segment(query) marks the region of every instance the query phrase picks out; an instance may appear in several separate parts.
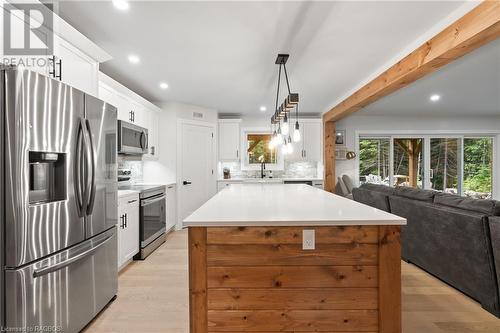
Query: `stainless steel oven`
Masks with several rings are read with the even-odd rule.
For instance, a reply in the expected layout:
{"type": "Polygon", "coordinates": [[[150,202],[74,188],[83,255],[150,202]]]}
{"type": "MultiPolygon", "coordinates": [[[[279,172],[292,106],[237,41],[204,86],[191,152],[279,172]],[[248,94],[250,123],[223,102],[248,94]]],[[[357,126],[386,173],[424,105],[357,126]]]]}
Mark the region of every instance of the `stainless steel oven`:
{"type": "Polygon", "coordinates": [[[166,193],[165,186],[160,186],[140,192],[140,252],[134,259],[144,259],[165,241],[166,223],[166,193]]]}
{"type": "Polygon", "coordinates": [[[118,154],[139,155],[146,154],[148,151],[148,130],[145,128],[120,120],[118,120],[118,154]]]}

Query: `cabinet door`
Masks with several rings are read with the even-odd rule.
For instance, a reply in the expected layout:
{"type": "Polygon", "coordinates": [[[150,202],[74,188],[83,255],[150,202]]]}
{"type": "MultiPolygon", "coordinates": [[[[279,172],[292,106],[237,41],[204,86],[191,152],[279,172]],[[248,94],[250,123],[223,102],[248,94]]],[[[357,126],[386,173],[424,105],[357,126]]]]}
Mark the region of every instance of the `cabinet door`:
{"type": "Polygon", "coordinates": [[[148,117],[147,110],[140,104],[136,102],[132,102],[131,105],[131,110],[133,113],[132,122],[137,125],[146,128],[148,125],[149,118],[148,117]]]}
{"type": "Polygon", "coordinates": [[[158,112],[151,110],[147,110],[148,121],[148,125],[146,127],[148,130],[148,153],[144,157],[149,159],[153,159],[153,160],[158,158],[158,151],[159,147],[158,132],[160,116],[158,112]]]}
{"type": "Polygon", "coordinates": [[[118,111],[117,119],[126,121],[130,122],[128,111],[131,109],[128,106],[128,100],[126,99],[120,94],[115,91],[111,88],[107,86],[101,84],[99,87],[99,98],[108,103],[116,107],[118,111]]]}
{"type": "Polygon", "coordinates": [[[126,203],[123,203],[123,200],[120,199],[120,202],[118,206],[118,224],[117,228],[118,232],[118,242],[117,240],[118,246],[118,267],[120,268],[125,262],[125,255],[126,249],[124,246],[125,241],[124,240],[126,237],[126,232],[124,228],[124,220],[126,212],[126,203]]]}
{"type": "Polygon", "coordinates": [[[125,223],[125,229],[124,246],[124,260],[126,261],[132,259],[134,255],[139,252],[139,200],[136,196],[136,198],[129,198],[127,201],[125,223]]]}
{"type": "Polygon", "coordinates": [[[167,213],[166,222],[166,230],[168,230],[175,227],[177,223],[177,196],[176,185],[170,185],[168,186],[167,187],[167,193],[166,191],[167,198],[167,202],[166,215],[167,213]]]}
{"type": "Polygon", "coordinates": [[[240,158],[240,126],[239,122],[219,122],[219,159],[225,161],[238,161],[240,158]]]}
{"type": "MultiPolygon", "coordinates": [[[[61,69],[61,81],[87,93],[96,96],[98,93],[98,63],[67,42],[56,35],[54,37],[54,54],[56,57],[56,61],[62,60],[61,69]]],[[[56,64],[56,72],[59,73],[59,69],[56,64]]]]}
{"type": "Polygon", "coordinates": [[[321,161],[322,157],[322,122],[304,122],[303,126],[304,130],[303,134],[304,146],[304,159],[308,161],[321,161]]]}

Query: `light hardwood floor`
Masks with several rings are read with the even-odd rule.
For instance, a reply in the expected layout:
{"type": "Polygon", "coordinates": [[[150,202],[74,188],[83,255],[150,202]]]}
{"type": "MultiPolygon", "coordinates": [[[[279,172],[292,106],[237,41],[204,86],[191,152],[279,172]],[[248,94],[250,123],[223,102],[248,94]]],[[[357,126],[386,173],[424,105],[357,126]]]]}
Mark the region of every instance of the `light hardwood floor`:
{"type": "MultiPolygon", "coordinates": [[[[119,297],[86,328],[85,333],[112,333],[145,332],[188,333],[188,284],[187,231],[180,231],[168,235],[166,243],[144,261],[133,262],[119,275],[119,297]]],[[[403,333],[500,333],[500,320],[482,309],[480,305],[447,285],[414,266],[403,262],[402,270],[403,302],[403,333]]]]}

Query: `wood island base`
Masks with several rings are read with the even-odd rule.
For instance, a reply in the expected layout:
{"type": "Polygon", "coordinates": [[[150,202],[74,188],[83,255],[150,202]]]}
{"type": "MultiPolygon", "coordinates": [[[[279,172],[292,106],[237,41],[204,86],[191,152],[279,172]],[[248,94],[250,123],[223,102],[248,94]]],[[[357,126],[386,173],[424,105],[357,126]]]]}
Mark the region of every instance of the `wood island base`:
{"type": "Polygon", "coordinates": [[[318,227],[304,226],[282,227],[189,227],[190,333],[221,332],[375,332],[392,333],[401,332],[401,288],[400,225],[360,226],[324,226],[318,227]],[[302,231],[315,229],[315,250],[302,250],[302,231]]]}

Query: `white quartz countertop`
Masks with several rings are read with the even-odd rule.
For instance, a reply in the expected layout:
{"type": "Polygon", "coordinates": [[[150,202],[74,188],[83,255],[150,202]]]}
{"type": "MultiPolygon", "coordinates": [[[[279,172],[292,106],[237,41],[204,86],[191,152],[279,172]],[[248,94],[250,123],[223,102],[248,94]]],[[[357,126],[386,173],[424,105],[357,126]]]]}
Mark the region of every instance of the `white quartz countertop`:
{"type": "Polygon", "coordinates": [[[267,182],[280,181],[323,181],[323,179],[321,178],[309,178],[305,177],[299,178],[291,178],[287,177],[283,178],[282,177],[270,178],[242,178],[236,177],[238,178],[223,179],[219,179],[216,181],[221,182],[234,182],[236,183],[241,182],[245,182],[260,181],[264,182],[269,181],[267,182]]]}
{"type": "Polygon", "coordinates": [[[133,194],[137,194],[138,196],[139,192],[138,191],[132,190],[118,190],[118,198],[128,196],[133,194]]]}
{"type": "Polygon", "coordinates": [[[333,194],[304,184],[283,184],[279,185],[259,184],[233,184],[219,192],[184,220],[184,226],[190,227],[203,226],[300,226],[308,225],[321,226],[379,225],[406,225],[406,219],[397,216],[383,211],[333,194]]]}

